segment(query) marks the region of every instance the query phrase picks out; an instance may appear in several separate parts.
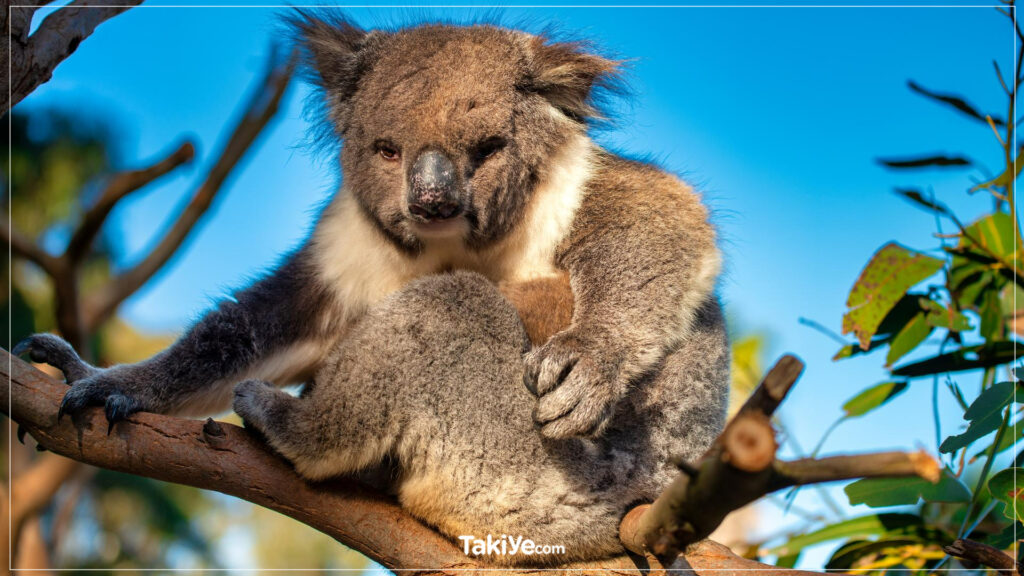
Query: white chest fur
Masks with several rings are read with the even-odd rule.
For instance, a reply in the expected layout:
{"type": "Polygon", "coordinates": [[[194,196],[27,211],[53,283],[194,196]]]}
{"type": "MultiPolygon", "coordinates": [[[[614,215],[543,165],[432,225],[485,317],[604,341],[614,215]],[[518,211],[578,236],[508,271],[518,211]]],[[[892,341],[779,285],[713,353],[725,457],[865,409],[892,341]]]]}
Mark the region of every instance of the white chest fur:
{"type": "Polygon", "coordinates": [[[579,136],[561,150],[549,168],[547,176],[534,192],[521,223],[504,239],[493,246],[479,251],[468,250],[459,239],[428,241],[423,252],[415,257],[405,254],[388,241],[360,209],[353,195],[343,192],[336,205],[327,209],[335,211],[322,219],[313,236],[317,262],[324,279],[333,289],[346,319],[357,317],[369,306],[396,291],[413,279],[449,268],[474,270],[493,280],[527,280],[556,274],[554,263],[556,249],[569,233],[584,195],[585,185],[591,174],[593,162],[593,143],[584,136],[579,136]]]}

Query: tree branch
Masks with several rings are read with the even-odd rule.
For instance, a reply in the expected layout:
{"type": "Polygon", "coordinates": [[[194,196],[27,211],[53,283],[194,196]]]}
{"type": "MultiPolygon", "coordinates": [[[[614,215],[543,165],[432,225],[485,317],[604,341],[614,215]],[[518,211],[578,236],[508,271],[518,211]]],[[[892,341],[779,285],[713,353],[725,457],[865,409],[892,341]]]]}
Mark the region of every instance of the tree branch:
{"type": "Polygon", "coordinates": [[[195,154],[195,147],[191,142],[185,142],[167,157],[147,168],[123,172],[112,177],[98,200],[85,214],[81,222],[74,232],[63,256],[73,265],[80,261],[88,251],[103,224],[117,203],[123,198],[193,159],[195,154]]]}
{"type": "Polygon", "coordinates": [[[30,261],[37,265],[45,272],[52,277],[59,275],[61,267],[59,259],[48,253],[20,232],[10,226],[7,215],[0,215],[0,240],[10,245],[12,254],[30,261]]]}
{"type": "MultiPolygon", "coordinates": [[[[419,569],[422,573],[440,576],[465,576],[488,567],[465,556],[458,547],[408,514],[392,500],[353,482],[308,483],[296,474],[290,465],[244,429],[225,423],[197,421],[145,413],[135,414],[108,435],[102,409],[95,409],[74,422],[67,418],[58,423],[55,412],[67,387],[19,359],[0,352],[0,378],[10,379],[11,395],[0,395],[0,408],[48,450],[82,462],[114,470],[225,493],[274,510],[305,523],[390,569],[419,569]]],[[[737,556],[720,544],[705,540],[690,547],[685,556],[677,557],[669,568],[689,568],[698,576],[749,576],[752,571],[771,569],[770,576],[811,576],[811,572],[779,569],[737,556]]],[[[580,576],[645,575],[662,567],[654,557],[624,556],[563,566],[578,571],[580,576]]],[[[519,574],[534,574],[536,570],[524,569],[519,574]]],[[[502,572],[508,576],[517,576],[516,570],[502,572]]]]}
{"type": "Polygon", "coordinates": [[[118,305],[142,286],[171,259],[210,206],[224,183],[276,113],[291,78],[295,63],[295,54],[283,62],[274,50],[269,59],[265,75],[253,93],[225,146],[203,182],[195,192],[187,205],[152,251],[132,268],[113,279],[86,302],[83,311],[86,332],[92,332],[115,311],[118,305]]]}
{"type": "MultiPolygon", "coordinates": [[[[139,4],[143,0],[76,0],[67,6],[55,11],[46,17],[34,34],[25,39],[34,8],[18,8],[17,19],[13,15],[10,23],[12,36],[4,38],[11,53],[11,92],[9,101],[6,91],[0,98],[3,105],[0,110],[5,110],[17,104],[40,85],[48,81],[56,67],[76,50],[82,41],[92,34],[99,24],[139,4]]],[[[7,37],[7,30],[2,33],[7,37]]]]}
{"type": "Polygon", "coordinates": [[[942,548],[945,553],[969,562],[997,570],[1001,576],[1016,576],[1021,574],[1021,569],[1011,556],[998,549],[983,543],[965,539],[958,539],[949,545],[942,548]]]}
{"type": "Polygon", "coordinates": [[[650,506],[644,505],[631,510],[620,526],[620,539],[629,550],[639,554],[650,552],[664,562],[675,557],[689,546],[709,536],[721,523],[728,514],[772,492],[791,486],[868,477],[919,476],[933,482],[939,481],[939,464],[925,452],[911,454],[896,452],[799,460],[788,462],[775,460],[777,445],[770,418],[800,375],[803,365],[796,357],[785,356],[774,367],[697,464],[679,463],[682,472],[650,506]]]}

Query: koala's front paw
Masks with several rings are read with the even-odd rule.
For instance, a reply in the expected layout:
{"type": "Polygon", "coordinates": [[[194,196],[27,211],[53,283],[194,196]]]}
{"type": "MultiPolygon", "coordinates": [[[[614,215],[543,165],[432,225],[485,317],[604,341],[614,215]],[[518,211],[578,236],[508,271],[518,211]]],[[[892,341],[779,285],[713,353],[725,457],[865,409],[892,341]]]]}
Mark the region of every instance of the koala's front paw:
{"type": "Polygon", "coordinates": [[[285,394],[267,382],[251,379],[235,384],[234,392],[233,409],[243,420],[246,427],[254,428],[258,431],[264,432],[266,427],[266,420],[271,412],[278,393],[285,394]]]}
{"type": "Polygon", "coordinates": [[[73,416],[90,406],[104,406],[106,417],[108,421],[108,435],[115,423],[142,409],[142,403],[136,398],[125,394],[123,382],[109,370],[99,369],[84,362],[67,342],[53,334],[36,334],[18,343],[12,350],[13,355],[22,355],[27,353],[32,361],[50,364],[64,373],[66,383],[72,386],[65,395],[58,410],[58,422],[66,414],[73,416]]]}
{"type": "Polygon", "coordinates": [[[27,353],[33,362],[49,364],[63,372],[67,383],[71,384],[101,371],[83,361],[70,344],[56,335],[43,333],[30,336],[15,345],[11,351],[14,356],[21,356],[27,353]]]}
{"type": "Polygon", "coordinates": [[[590,338],[580,337],[569,330],[551,338],[544,346],[531,352],[526,356],[527,386],[539,399],[532,415],[542,435],[549,438],[596,436],[600,434],[610,419],[619,398],[617,378],[619,358],[615,353],[601,354],[599,345],[590,338]]]}

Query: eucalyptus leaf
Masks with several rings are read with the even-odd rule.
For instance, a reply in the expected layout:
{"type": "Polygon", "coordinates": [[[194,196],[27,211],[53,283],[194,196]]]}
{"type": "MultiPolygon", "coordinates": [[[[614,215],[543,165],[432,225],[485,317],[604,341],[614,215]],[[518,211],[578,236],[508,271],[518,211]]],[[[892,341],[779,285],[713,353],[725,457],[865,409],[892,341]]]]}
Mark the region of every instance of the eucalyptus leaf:
{"type": "MultiPolygon", "coordinates": [[[[1000,443],[996,448],[994,454],[1000,454],[1020,442],[1024,441],[1024,423],[1018,422],[1011,426],[1004,435],[1000,443]]],[[[972,462],[983,456],[987,455],[992,447],[991,443],[972,455],[971,462],[972,462]]]]}
{"type": "Polygon", "coordinates": [[[851,418],[861,416],[883,405],[906,390],[908,384],[904,382],[884,382],[866,389],[844,403],[842,407],[846,418],[851,418]]]}
{"type": "Polygon", "coordinates": [[[916,505],[920,499],[930,502],[942,502],[953,503],[970,501],[972,491],[945,468],[938,483],[932,483],[922,478],[872,478],[855,481],[844,488],[851,505],[864,504],[870,507],[882,507],[902,505],[916,505]]]}
{"type": "Polygon", "coordinates": [[[1003,421],[1002,411],[1013,401],[1015,386],[1013,382],[1002,382],[993,385],[981,393],[964,414],[964,418],[970,421],[970,425],[964,433],[946,438],[940,446],[940,453],[950,453],[965,447],[984,436],[996,430],[1003,421]]]}
{"type": "Polygon", "coordinates": [[[860,540],[849,542],[835,551],[824,567],[827,570],[851,570],[857,561],[863,558],[889,549],[919,544],[920,540],[913,538],[895,538],[896,539],[870,540],[860,540]]]}
{"type": "Polygon", "coordinates": [[[983,293],[981,302],[979,308],[979,315],[981,320],[980,327],[980,335],[987,341],[995,341],[1003,338],[1003,329],[1004,325],[1003,310],[998,291],[994,290],[988,290],[983,293]]]}
{"type": "Polygon", "coordinates": [[[851,291],[847,301],[848,310],[843,319],[843,334],[854,333],[863,349],[868,349],[872,338],[887,315],[911,287],[932,276],[942,268],[944,261],[906,248],[895,243],[889,243],[877,251],[862,272],[851,291]]]}
{"type": "Polygon", "coordinates": [[[1009,468],[1001,471],[995,475],[989,480],[988,485],[992,497],[1005,504],[1004,515],[1012,520],[1019,521],[1024,521],[1024,468],[1009,468]]]}
{"type": "Polygon", "coordinates": [[[902,169],[909,169],[939,167],[959,167],[970,166],[971,162],[966,158],[959,156],[932,155],[922,157],[899,159],[879,159],[880,163],[889,168],[902,169]]]}
{"type": "MultiPolygon", "coordinates": [[[[911,90],[923,96],[932,100],[951,107],[968,116],[983,123],[987,124],[986,116],[980,112],[971,104],[962,98],[958,96],[950,94],[944,94],[932,91],[923,87],[911,80],[907,83],[911,90]]],[[[990,115],[997,126],[1005,126],[1005,121],[997,116],[990,115]]]]}
{"type": "Polygon", "coordinates": [[[1016,359],[1015,344],[1011,341],[997,341],[979,345],[966,347],[917,362],[897,367],[891,371],[894,376],[907,377],[918,377],[949,372],[953,372],[998,366],[1012,362],[1016,359]]]}
{"type": "Polygon", "coordinates": [[[923,298],[921,302],[921,307],[927,310],[926,320],[929,325],[938,328],[944,328],[951,331],[958,332],[962,332],[971,329],[969,320],[965,315],[931,299],[923,298]]]}
{"type": "Polygon", "coordinates": [[[890,366],[902,358],[926,340],[933,330],[933,326],[927,320],[927,314],[923,312],[919,312],[892,340],[886,358],[886,367],[890,366]]]}
{"type": "Polygon", "coordinates": [[[899,195],[909,200],[916,205],[925,209],[939,214],[950,215],[949,209],[944,205],[924,196],[919,190],[903,188],[898,188],[894,191],[899,195]]]}
{"type": "Polygon", "coordinates": [[[818,530],[809,533],[796,536],[784,544],[768,551],[768,553],[779,556],[786,556],[797,553],[810,546],[824,542],[846,538],[862,538],[892,533],[905,533],[922,528],[922,519],[917,515],[901,513],[887,513],[885,514],[873,514],[854,518],[828,525],[818,530]]]}

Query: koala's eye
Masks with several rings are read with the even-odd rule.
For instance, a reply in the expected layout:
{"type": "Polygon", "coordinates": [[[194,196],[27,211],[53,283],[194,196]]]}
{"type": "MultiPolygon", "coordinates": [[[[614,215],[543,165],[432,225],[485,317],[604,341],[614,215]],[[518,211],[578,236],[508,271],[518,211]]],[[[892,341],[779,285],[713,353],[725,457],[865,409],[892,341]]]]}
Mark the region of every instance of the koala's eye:
{"type": "Polygon", "coordinates": [[[506,142],[504,138],[498,137],[492,137],[483,141],[476,146],[474,153],[474,157],[478,163],[492,156],[506,146],[506,142]]]}
{"type": "Polygon", "coordinates": [[[400,151],[396,146],[387,141],[376,141],[375,147],[382,158],[388,161],[396,161],[400,159],[400,151]]]}

